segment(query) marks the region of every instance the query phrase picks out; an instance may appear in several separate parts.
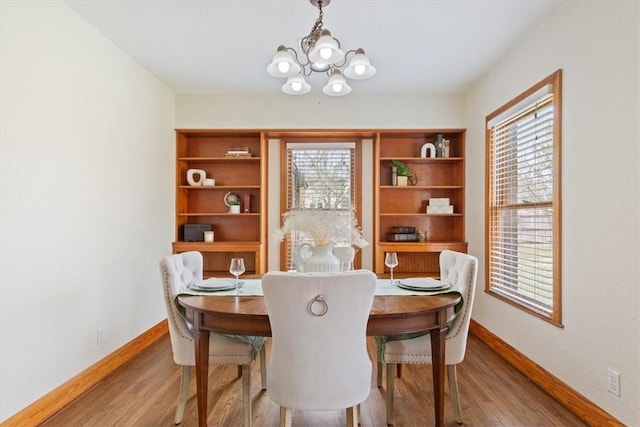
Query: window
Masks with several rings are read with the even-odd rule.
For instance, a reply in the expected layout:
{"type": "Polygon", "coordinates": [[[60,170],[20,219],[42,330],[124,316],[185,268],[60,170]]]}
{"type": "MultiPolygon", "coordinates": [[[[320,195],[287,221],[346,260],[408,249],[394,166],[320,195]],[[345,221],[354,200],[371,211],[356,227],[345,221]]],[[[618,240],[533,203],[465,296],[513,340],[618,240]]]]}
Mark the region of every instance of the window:
{"type": "MultiPolygon", "coordinates": [[[[307,209],[316,209],[344,211],[346,218],[350,218],[351,210],[357,207],[358,202],[356,182],[356,155],[359,147],[356,142],[309,142],[285,143],[286,194],[283,199],[284,205],[281,213],[294,209],[302,210],[307,209]]],[[[303,236],[294,232],[286,240],[281,257],[281,269],[288,270],[296,268],[292,250],[305,241],[303,236]]],[[[348,244],[351,242],[334,242],[338,244],[348,244]]]]}
{"type": "Polygon", "coordinates": [[[561,325],[560,220],[561,86],[561,70],[559,70],[485,118],[487,125],[487,155],[486,257],[487,275],[485,283],[485,291],[557,325],[561,325]]]}

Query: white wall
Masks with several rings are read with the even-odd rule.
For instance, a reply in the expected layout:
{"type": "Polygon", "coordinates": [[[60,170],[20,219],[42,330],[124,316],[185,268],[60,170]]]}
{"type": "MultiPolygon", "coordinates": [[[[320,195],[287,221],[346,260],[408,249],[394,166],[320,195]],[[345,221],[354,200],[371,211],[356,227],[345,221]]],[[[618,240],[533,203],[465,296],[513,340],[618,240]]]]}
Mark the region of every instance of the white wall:
{"type": "MultiPolygon", "coordinates": [[[[467,111],[468,123],[467,166],[467,236],[470,242],[470,251],[481,258],[480,271],[484,273],[484,117],[513,97],[559,68],[563,68],[562,169],[562,260],[563,329],[558,328],[503,303],[479,290],[473,312],[474,319],[602,408],[629,426],[640,426],[640,231],[639,156],[640,2],[569,2],[550,20],[514,52],[501,62],[468,93],[467,111]],[[606,387],[606,371],[610,366],[621,374],[621,399],[609,394],[606,387]]],[[[480,274],[480,288],[484,287],[484,274],[480,274]]]]}
{"type": "Polygon", "coordinates": [[[169,89],[125,55],[65,5],[56,1],[27,2],[1,1],[0,6],[1,161],[0,242],[0,420],[4,420],[164,319],[158,263],[161,256],[170,253],[173,236],[174,96],[169,89]],[[96,345],[96,328],[105,327],[105,344],[96,345]]]}
{"type": "Polygon", "coordinates": [[[464,126],[463,107],[464,96],[460,95],[445,94],[377,95],[365,95],[352,92],[348,97],[329,97],[323,94],[313,93],[298,97],[281,94],[270,95],[246,94],[181,94],[176,96],[176,128],[269,129],[327,129],[448,128],[464,126]]]}

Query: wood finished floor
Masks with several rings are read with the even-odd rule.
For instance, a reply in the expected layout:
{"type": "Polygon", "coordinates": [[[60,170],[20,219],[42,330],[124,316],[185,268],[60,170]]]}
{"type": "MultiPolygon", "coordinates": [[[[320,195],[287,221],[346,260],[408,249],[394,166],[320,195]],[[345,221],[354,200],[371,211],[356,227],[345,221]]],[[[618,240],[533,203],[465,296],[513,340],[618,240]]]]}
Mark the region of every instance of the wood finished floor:
{"type": "MultiPolygon", "coordinates": [[[[53,417],[43,423],[44,427],[75,426],[172,426],[181,370],[173,363],[169,338],[167,334],[134,359],[109,376],[53,417]]],[[[474,336],[470,335],[465,360],[458,368],[459,391],[466,426],[556,426],[569,427],[586,425],[539,388],[505,362],[474,336]]],[[[431,375],[430,366],[404,365],[402,378],[395,381],[396,427],[421,427],[434,425],[431,375]]],[[[211,367],[209,373],[208,426],[242,426],[241,383],[235,367],[211,367]]],[[[260,388],[260,369],[258,360],[252,367],[253,426],[258,427],[279,426],[279,409],[260,388]]],[[[374,364],[371,393],[362,406],[362,426],[375,427],[386,427],[385,388],[376,388],[374,364]]],[[[347,425],[345,411],[315,412],[295,411],[293,421],[294,426],[335,427],[347,425]]],[[[195,393],[195,379],[193,379],[182,425],[186,427],[197,426],[197,407],[195,393]]],[[[445,426],[457,426],[446,386],[445,409],[445,426]]],[[[369,340],[370,354],[375,354],[373,342],[369,340]]]]}

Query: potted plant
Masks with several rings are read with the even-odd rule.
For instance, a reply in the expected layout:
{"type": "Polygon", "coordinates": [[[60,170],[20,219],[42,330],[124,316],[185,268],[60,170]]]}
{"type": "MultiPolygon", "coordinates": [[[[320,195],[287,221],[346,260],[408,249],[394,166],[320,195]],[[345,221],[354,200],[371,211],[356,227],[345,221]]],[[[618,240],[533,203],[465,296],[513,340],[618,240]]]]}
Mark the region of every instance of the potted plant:
{"type": "Polygon", "coordinates": [[[231,200],[229,203],[229,209],[230,207],[229,213],[240,213],[241,206],[240,200],[231,200]]]}
{"type": "Polygon", "coordinates": [[[240,213],[241,207],[240,197],[239,195],[234,193],[230,192],[226,193],[223,200],[225,204],[229,207],[229,213],[237,214],[240,213]]]}
{"type": "Polygon", "coordinates": [[[408,185],[408,181],[409,177],[414,175],[414,171],[405,163],[401,161],[395,160],[391,160],[391,164],[392,168],[395,168],[397,177],[397,186],[404,186],[408,185]]]}

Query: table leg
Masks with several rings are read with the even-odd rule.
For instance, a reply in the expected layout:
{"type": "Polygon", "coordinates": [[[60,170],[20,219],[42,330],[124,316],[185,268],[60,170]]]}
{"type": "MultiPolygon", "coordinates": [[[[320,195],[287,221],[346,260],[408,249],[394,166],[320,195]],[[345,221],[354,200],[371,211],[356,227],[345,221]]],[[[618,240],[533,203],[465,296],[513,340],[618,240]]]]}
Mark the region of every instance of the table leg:
{"type": "Polygon", "coordinates": [[[444,397],[445,363],[445,339],[447,330],[445,326],[444,330],[438,329],[432,330],[430,334],[432,350],[432,365],[434,394],[435,422],[436,427],[440,427],[444,425],[444,397]]]}
{"type": "Polygon", "coordinates": [[[208,366],[209,342],[210,330],[194,330],[196,369],[197,399],[198,413],[198,425],[201,427],[207,427],[207,422],[208,374],[208,366]]]}

